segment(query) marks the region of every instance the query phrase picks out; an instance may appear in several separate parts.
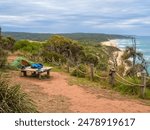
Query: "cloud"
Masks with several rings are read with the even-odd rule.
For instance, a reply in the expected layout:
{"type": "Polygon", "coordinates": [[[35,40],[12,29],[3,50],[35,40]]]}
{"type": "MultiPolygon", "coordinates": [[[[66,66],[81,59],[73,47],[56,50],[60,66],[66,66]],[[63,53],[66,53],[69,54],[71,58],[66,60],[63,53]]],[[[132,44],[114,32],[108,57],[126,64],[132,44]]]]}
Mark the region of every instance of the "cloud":
{"type": "Polygon", "coordinates": [[[19,0],[0,0],[0,25],[3,26],[5,30],[10,31],[15,31],[11,29],[14,29],[19,32],[21,27],[23,31],[44,32],[49,32],[50,30],[54,32],[105,32],[109,32],[118,33],[137,33],[137,29],[142,30],[144,35],[146,33],[149,34],[149,31],[145,32],[146,28],[150,27],[150,18],[148,15],[150,12],[150,1],[148,0],[143,1],[139,0],[124,0],[126,1],[118,0],[62,0],[27,0],[23,1],[19,0]]]}

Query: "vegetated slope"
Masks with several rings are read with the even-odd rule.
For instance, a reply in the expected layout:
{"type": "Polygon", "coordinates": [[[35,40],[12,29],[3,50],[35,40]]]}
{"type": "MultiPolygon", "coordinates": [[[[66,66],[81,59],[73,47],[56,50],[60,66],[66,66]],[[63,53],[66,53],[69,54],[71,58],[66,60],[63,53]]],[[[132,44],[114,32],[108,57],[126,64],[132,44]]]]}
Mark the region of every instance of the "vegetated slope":
{"type": "MultiPolygon", "coordinates": [[[[92,33],[61,33],[57,35],[60,35],[70,38],[74,40],[77,40],[81,42],[88,43],[98,43],[104,41],[106,41],[110,39],[114,39],[129,38],[129,36],[118,35],[112,34],[108,34],[92,33]]],[[[47,33],[33,33],[17,32],[3,32],[3,35],[6,36],[11,36],[15,38],[16,40],[25,39],[35,40],[40,41],[47,40],[50,36],[55,35],[57,34],[47,33]]]]}

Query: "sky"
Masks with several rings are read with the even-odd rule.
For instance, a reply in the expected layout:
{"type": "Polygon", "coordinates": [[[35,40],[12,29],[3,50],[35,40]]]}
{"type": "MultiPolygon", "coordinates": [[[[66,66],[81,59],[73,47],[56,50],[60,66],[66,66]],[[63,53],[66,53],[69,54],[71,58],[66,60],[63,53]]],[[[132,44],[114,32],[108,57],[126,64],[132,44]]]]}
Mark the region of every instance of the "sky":
{"type": "Polygon", "coordinates": [[[26,32],[49,33],[74,33],[78,32],[93,33],[120,34],[133,35],[150,35],[150,0],[0,0],[0,25],[3,31],[20,32],[26,32]]]}

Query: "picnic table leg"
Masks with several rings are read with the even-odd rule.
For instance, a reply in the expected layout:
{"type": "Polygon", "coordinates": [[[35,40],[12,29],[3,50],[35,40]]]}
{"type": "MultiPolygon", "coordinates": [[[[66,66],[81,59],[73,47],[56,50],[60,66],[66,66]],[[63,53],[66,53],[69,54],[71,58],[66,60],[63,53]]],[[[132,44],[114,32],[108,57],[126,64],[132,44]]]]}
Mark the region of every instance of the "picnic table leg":
{"type": "Polygon", "coordinates": [[[25,75],[23,76],[27,76],[27,72],[25,70],[23,74],[25,75]]]}
{"type": "Polygon", "coordinates": [[[20,77],[22,77],[22,73],[24,72],[20,71],[20,77]]]}
{"type": "Polygon", "coordinates": [[[47,71],[47,76],[50,76],[50,70],[47,71]]]}
{"type": "Polygon", "coordinates": [[[41,73],[38,73],[38,78],[41,79],[41,73]]]}
{"type": "Polygon", "coordinates": [[[32,72],[32,76],[35,77],[36,76],[36,72],[32,72]]]}
{"type": "Polygon", "coordinates": [[[27,76],[27,75],[26,71],[21,71],[21,76],[26,76],[27,76]],[[22,74],[23,72],[23,75],[22,74]]]}

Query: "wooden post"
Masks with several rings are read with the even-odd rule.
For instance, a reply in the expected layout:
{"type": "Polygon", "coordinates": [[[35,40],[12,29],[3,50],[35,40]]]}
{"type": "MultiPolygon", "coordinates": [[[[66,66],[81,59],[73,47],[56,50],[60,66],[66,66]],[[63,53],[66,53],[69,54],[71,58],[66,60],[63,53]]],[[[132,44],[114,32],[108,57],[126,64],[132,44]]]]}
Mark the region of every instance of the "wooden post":
{"type": "Polygon", "coordinates": [[[111,69],[110,70],[109,74],[110,80],[109,78],[109,82],[113,87],[115,84],[115,72],[116,72],[114,68],[113,68],[111,69]]]}
{"type": "Polygon", "coordinates": [[[50,70],[47,70],[47,75],[49,78],[50,74],[50,70]]]}
{"type": "Polygon", "coordinates": [[[42,77],[40,71],[38,74],[38,78],[41,79],[42,77]]]}
{"type": "Polygon", "coordinates": [[[23,77],[23,71],[20,71],[20,77],[23,77]]]}
{"type": "Polygon", "coordinates": [[[21,77],[26,77],[27,76],[27,72],[26,71],[22,71],[21,69],[20,74],[21,77]]]}
{"type": "Polygon", "coordinates": [[[23,72],[23,76],[27,76],[27,72],[25,71],[21,71],[23,72]]]}
{"type": "Polygon", "coordinates": [[[94,64],[90,64],[90,78],[93,82],[94,78],[94,64]]]}
{"type": "Polygon", "coordinates": [[[146,73],[144,72],[142,72],[142,79],[141,92],[141,97],[144,98],[145,97],[146,85],[146,73]]]}

